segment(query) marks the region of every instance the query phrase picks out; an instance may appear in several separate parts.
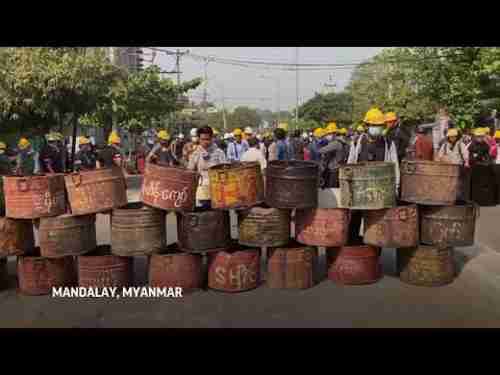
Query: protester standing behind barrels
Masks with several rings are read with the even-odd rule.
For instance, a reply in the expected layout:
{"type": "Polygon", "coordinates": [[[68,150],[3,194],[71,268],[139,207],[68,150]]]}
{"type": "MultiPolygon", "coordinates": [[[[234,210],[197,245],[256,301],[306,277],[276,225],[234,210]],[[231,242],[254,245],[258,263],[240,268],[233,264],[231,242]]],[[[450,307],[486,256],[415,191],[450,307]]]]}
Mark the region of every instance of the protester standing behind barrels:
{"type": "Polygon", "coordinates": [[[198,129],[197,134],[200,143],[196,150],[193,153],[189,161],[187,168],[198,172],[201,176],[196,194],[196,198],[198,202],[198,206],[204,209],[211,209],[209,182],[208,169],[213,166],[224,163],[227,161],[226,157],[223,151],[218,148],[213,142],[213,130],[208,126],[198,129]]]}
{"type": "Polygon", "coordinates": [[[259,143],[257,139],[255,138],[251,138],[249,139],[248,140],[249,148],[250,149],[245,152],[241,158],[242,163],[243,162],[259,162],[262,170],[266,169],[267,163],[264,156],[262,152],[259,148],[259,143]]]}
{"type": "Polygon", "coordinates": [[[97,161],[96,155],[92,148],[91,140],[86,137],[82,136],[79,139],[79,150],[77,154],[76,152],[74,165],[75,167],[75,171],[87,171],[96,169],[96,165],[97,161]]]}

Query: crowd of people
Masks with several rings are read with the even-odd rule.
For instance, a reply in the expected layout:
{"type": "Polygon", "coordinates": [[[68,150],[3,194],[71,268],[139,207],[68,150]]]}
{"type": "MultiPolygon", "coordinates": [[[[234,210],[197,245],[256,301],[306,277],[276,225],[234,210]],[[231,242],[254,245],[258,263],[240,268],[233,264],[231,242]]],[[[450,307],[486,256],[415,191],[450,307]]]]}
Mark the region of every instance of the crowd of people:
{"type": "MultiPolygon", "coordinates": [[[[393,111],[385,114],[377,108],[372,108],[366,114],[361,124],[350,128],[338,127],[335,121],[314,130],[304,131],[296,130],[289,132],[286,126],[279,126],[271,132],[256,132],[250,127],[223,134],[208,126],[191,129],[188,140],[182,133],[174,138],[165,130],[157,131],[154,146],[144,142],[135,152],[137,168],[142,173],[147,162],[165,166],[179,166],[200,172],[202,177],[198,191],[198,198],[203,207],[209,205],[208,168],[219,163],[247,162],[258,162],[263,171],[270,161],[304,160],[319,163],[321,189],[339,188],[338,170],[341,165],[372,161],[394,162],[396,170],[396,184],[399,189],[399,165],[403,159],[431,160],[452,163],[470,167],[476,164],[500,163],[500,132],[487,124],[482,124],[478,127],[462,131],[450,121],[438,143],[431,132],[436,133],[433,126],[419,126],[414,130],[402,125],[398,117],[393,111]]],[[[88,137],[82,136],[78,138],[79,149],[73,163],[61,133],[53,132],[46,135],[46,142],[40,152],[36,152],[27,138],[20,138],[16,149],[9,149],[4,142],[0,142],[0,175],[32,175],[40,173],[63,173],[71,170],[82,171],[116,166],[125,168],[127,161],[120,137],[115,131],[110,134],[107,146],[97,148],[88,137]]]]}

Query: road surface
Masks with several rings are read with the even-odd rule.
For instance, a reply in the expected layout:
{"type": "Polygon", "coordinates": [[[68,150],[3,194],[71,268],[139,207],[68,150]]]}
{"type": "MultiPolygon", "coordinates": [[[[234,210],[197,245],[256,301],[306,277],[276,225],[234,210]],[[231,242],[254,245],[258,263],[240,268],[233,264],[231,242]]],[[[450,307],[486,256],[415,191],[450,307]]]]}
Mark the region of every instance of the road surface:
{"type": "MultiPolygon", "coordinates": [[[[384,249],[382,256],[384,276],[380,282],[363,286],[342,286],[325,279],[315,287],[304,291],[268,289],[265,285],[265,271],[262,275],[262,285],[254,290],[237,294],[228,294],[212,291],[201,291],[186,295],[180,299],[165,298],[92,299],[53,298],[49,296],[32,297],[16,294],[15,258],[9,258],[10,288],[0,292],[1,327],[130,327],[195,328],[329,328],[348,327],[365,328],[444,327],[500,327],[500,231],[497,226],[500,215],[500,207],[482,208],[477,227],[475,247],[457,249],[456,257],[460,274],[452,284],[437,288],[418,287],[401,283],[395,273],[395,250],[384,249]]],[[[109,243],[109,219],[103,215],[98,215],[98,243],[109,243]]],[[[146,280],[145,257],[136,257],[135,262],[136,285],[144,284],[146,280]]],[[[168,244],[176,241],[175,216],[171,214],[167,217],[168,244]]],[[[129,185],[131,189],[129,196],[131,201],[139,198],[137,186],[129,185]]],[[[325,272],[324,252],[320,251],[320,262],[325,272]]],[[[261,267],[265,270],[264,253],[261,267]]]]}

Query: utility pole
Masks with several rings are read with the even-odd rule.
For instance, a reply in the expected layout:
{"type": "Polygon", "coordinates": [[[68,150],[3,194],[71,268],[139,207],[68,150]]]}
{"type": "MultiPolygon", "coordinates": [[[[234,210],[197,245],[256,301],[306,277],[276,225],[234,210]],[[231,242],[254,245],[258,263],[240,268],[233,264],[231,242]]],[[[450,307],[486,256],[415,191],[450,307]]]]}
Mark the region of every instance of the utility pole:
{"type": "Polygon", "coordinates": [[[299,54],[299,47],[296,47],[296,51],[295,49],[296,55],[296,107],[295,120],[297,124],[298,122],[299,100],[299,54]]]}
{"type": "Polygon", "coordinates": [[[225,108],[225,101],[224,86],[222,85],[221,84],[222,102],[222,107],[223,123],[225,133],[227,129],[226,117],[225,108]]]}
{"type": "Polygon", "coordinates": [[[205,59],[204,68],[204,83],[203,102],[203,108],[205,115],[207,112],[207,100],[208,92],[207,94],[208,79],[208,75],[207,71],[209,60],[207,59],[205,59]]]}

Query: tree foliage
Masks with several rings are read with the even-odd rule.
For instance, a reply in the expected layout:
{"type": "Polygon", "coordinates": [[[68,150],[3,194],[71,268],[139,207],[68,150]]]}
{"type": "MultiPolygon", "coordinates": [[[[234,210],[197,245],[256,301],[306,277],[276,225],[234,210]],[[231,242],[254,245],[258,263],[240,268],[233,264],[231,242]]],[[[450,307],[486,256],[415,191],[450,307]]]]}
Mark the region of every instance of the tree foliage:
{"type": "Polygon", "coordinates": [[[353,99],[350,93],[346,92],[340,92],[342,93],[317,94],[311,99],[299,107],[299,118],[306,120],[312,120],[320,125],[332,121],[345,124],[351,123],[353,103],[353,99]]]}

